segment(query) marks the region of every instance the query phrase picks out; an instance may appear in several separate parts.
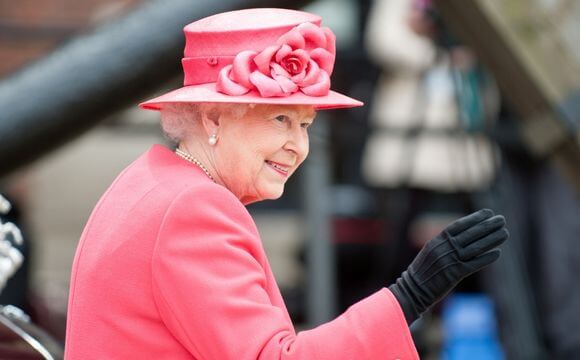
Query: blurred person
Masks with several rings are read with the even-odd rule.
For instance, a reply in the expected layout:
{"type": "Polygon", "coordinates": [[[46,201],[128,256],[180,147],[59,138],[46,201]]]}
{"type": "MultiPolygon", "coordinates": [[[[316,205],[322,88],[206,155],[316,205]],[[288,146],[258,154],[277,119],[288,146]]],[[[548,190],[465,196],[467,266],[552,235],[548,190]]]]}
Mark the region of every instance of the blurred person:
{"type": "Polygon", "coordinates": [[[0,294],[4,289],[9,279],[15,274],[22,264],[24,259],[22,252],[16,246],[23,246],[23,237],[19,228],[11,221],[3,219],[3,217],[8,215],[12,209],[12,205],[4,196],[0,194],[0,294]]]}
{"type": "Polygon", "coordinates": [[[46,331],[31,322],[31,317],[22,310],[27,305],[28,275],[28,249],[26,232],[21,231],[20,213],[13,202],[8,200],[8,196],[0,194],[0,331],[2,335],[0,339],[0,359],[35,359],[46,358],[63,359],[63,349],[62,344],[56,340],[46,331]]]}
{"type": "Polygon", "coordinates": [[[12,305],[24,309],[31,310],[30,278],[31,262],[31,240],[30,233],[23,216],[22,197],[17,187],[9,183],[3,183],[0,198],[0,287],[0,305],[12,305]]]}
{"type": "Polygon", "coordinates": [[[185,26],[184,87],[141,104],[146,109],[160,110],[163,132],[177,144],[174,151],[157,144],[124,170],[97,203],[82,234],[73,265],[67,322],[66,359],[341,359],[418,358],[407,326],[449,292],[461,279],[499,258],[497,246],[507,238],[504,218],[485,209],[456,221],[430,241],[396,282],[357,303],[334,320],[308,331],[296,333],[269,265],[256,226],[244,205],[281,196],[286,182],[304,160],[309,150],[308,129],[315,117],[316,110],[358,106],[363,104],[329,89],[335,54],[335,40],[330,28],[320,27],[321,17],[305,12],[279,9],[250,9],[213,15],[185,26]]]}
{"type": "Polygon", "coordinates": [[[473,194],[488,188],[495,177],[497,150],[486,134],[499,109],[498,92],[492,79],[482,70],[470,49],[458,43],[449,33],[441,21],[433,4],[428,0],[376,0],[371,10],[366,33],[366,47],[371,59],[384,70],[378,83],[370,115],[371,130],[363,153],[362,172],[367,183],[380,191],[386,216],[392,220],[394,231],[398,265],[393,264],[394,269],[384,271],[394,277],[415,254],[418,248],[445,224],[449,215],[467,213],[479,207],[475,202],[473,194]]]}

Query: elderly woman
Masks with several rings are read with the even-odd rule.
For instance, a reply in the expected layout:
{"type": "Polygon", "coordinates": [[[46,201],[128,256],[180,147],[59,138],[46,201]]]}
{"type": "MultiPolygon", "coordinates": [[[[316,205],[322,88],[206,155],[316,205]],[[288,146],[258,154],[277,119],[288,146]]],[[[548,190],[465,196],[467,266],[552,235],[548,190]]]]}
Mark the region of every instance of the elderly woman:
{"type": "Polygon", "coordinates": [[[334,36],[328,28],[320,27],[321,18],[305,12],[277,9],[254,9],[224,13],[200,20],[185,27],[184,87],[142,104],[144,108],[160,110],[164,132],[178,144],[174,152],[157,144],[122,172],[97,204],[82,235],[73,266],[68,313],[66,359],[418,359],[407,325],[440,299],[464,277],[498,258],[497,247],[506,237],[503,218],[484,210],[452,223],[441,235],[431,240],[397,282],[358,303],[336,319],[312,330],[296,333],[271,270],[254,223],[244,205],[261,200],[280,198],[287,180],[309,154],[308,130],[318,109],[359,106],[360,102],[329,90],[335,52],[334,36]]]}

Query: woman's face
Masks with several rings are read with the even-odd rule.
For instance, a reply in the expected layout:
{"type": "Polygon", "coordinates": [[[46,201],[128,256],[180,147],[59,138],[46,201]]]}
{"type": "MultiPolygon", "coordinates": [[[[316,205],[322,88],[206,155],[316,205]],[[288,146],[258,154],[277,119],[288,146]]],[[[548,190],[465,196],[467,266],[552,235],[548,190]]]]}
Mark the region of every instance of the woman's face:
{"type": "Polygon", "coordinates": [[[217,144],[214,148],[214,164],[219,180],[245,204],[267,199],[277,199],[282,195],[285,183],[307,156],[309,148],[308,128],[313,121],[316,114],[313,106],[269,105],[257,105],[248,109],[245,115],[239,119],[235,119],[224,114],[221,119],[217,134],[219,139],[217,144]]]}

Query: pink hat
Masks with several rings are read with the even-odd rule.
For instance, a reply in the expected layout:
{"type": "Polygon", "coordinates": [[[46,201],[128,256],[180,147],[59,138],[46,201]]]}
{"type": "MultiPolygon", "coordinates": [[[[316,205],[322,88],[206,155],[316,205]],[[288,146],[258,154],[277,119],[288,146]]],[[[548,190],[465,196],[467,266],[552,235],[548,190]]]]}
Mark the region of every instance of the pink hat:
{"type": "Polygon", "coordinates": [[[193,22],[185,27],[186,44],[182,61],[184,72],[184,86],[178,89],[140,104],[142,108],[156,110],[169,103],[189,103],[210,102],[303,105],[312,105],[319,109],[341,108],[361,106],[362,102],[330,90],[330,80],[335,58],[335,36],[329,28],[320,27],[321,20],[319,16],[305,12],[285,9],[258,8],[222,13],[193,22]]]}

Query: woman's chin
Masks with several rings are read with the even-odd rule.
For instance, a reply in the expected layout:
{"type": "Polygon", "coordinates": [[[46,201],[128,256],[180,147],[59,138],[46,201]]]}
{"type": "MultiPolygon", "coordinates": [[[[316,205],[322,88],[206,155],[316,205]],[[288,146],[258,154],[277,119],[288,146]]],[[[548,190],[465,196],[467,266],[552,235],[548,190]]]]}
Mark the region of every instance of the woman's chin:
{"type": "Polygon", "coordinates": [[[263,189],[264,191],[261,192],[261,200],[274,200],[278,199],[283,195],[284,189],[284,185],[282,184],[273,184],[268,186],[263,189]]]}
{"type": "Polygon", "coordinates": [[[270,186],[272,187],[265,188],[254,196],[246,196],[239,199],[245,205],[265,200],[275,200],[280,198],[283,194],[284,186],[270,186]]]}
{"type": "Polygon", "coordinates": [[[274,200],[278,199],[282,196],[284,191],[284,187],[283,186],[273,191],[270,191],[264,199],[270,200],[274,200]]]}

